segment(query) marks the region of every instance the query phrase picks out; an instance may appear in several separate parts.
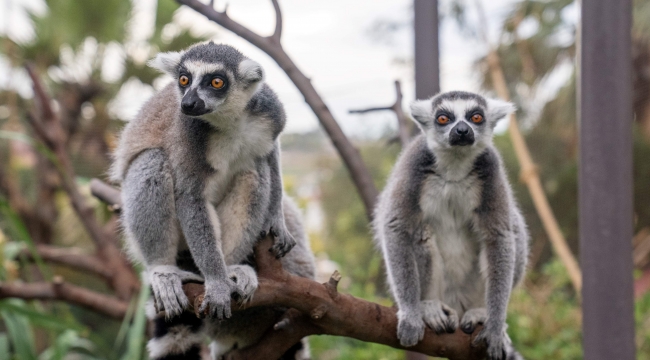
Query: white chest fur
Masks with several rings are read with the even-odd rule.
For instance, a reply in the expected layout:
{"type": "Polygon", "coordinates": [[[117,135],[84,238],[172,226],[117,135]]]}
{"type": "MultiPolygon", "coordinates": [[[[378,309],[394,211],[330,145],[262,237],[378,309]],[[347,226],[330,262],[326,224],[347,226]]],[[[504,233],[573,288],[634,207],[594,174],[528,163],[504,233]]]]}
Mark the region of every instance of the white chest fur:
{"type": "Polygon", "coordinates": [[[254,118],[244,120],[225,129],[221,129],[210,136],[206,152],[206,159],[215,171],[206,184],[206,198],[215,205],[219,204],[226,194],[231,186],[232,178],[241,172],[254,169],[256,159],[270,153],[274,145],[271,126],[267,120],[254,118]]]}
{"type": "Polygon", "coordinates": [[[420,200],[420,205],[422,210],[424,230],[428,238],[427,244],[432,256],[432,267],[431,282],[428,293],[424,296],[429,299],[439,299],[460,311],[469,307],[474,307],[476,302],[482,301],[484,291],[482,286],[475,286],[475,281],[481,278],[479,262],[482,262],[481,247],[477,233],[473,229],[473,224],[475,220],[475,209],[479,206],[481,188],[479,180],[474,175],[470,175],[458,181],[447,181],[436,175],[431,175],[424,182],[420,200]]]}

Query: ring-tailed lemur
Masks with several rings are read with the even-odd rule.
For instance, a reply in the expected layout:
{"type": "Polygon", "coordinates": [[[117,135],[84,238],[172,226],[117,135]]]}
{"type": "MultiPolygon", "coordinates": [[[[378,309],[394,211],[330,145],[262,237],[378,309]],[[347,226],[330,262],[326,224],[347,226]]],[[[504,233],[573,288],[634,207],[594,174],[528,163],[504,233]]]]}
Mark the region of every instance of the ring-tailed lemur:
{"type": "Polygon", "coordinates": [[[523,277],[528,256],[528,234],[523,218],[515,202],[500,156],[492,143],[493,129],[496,122],[514,111],[512,103],[484,98],[478,94],[463,92],[447,92],[427,100],[415,101],[411,107],[412,115],[424,134],[413,140],[401,154],[379,199],[374,223],[375,237],[383,253],[390,287],[399,309],[397,336],[403,346],[413,346],[424,337],[425,324],[437,332],[454,332],[460,322],[460,328],[467,333],[473,332],[477,324],[485,324],[475,342],[487,341],[489,359],[515,358],[518,354],[512,350],[505,329],[506,312],[511,290],[523,277]]]}
{"type": "Polygon", "coordinates": [[[264,73],[260,65],[231,47],[210,42],[193,46],[184,52],[159,53],[150,65],[171,75],[176,81],[163,89],[144,105],[136,118],[125,127],[114,155],[112,179],[122,184],[123,216],[122,220],[130,253],[145,265],[157,310],[164,310],[166,318],[156,314],[154,337],[147,345],[151,359],[178,358],[197,359],[205,333],[213,339],[212,351],[215,358],[231,349],[245,347],[255,342],[277,319],[282,309],[256,308],[231,314],[231,295],[236,294],[244,301],[250,299],[258,285],[252,253],[255,242],[269,230],[276,238],[273,250],[288,271],[300,276],[314,278],[314,262],[297,209],[283,193],[280,169],[278,136],[285,125],[285,112],[275,93],[263,81],[264,73]],[[182,282],[200,281],[205,283],[205,298],[199,310],[209,309],[210,315],[205,321],[185,311],[188,301],[182,289],[182,282]]]}

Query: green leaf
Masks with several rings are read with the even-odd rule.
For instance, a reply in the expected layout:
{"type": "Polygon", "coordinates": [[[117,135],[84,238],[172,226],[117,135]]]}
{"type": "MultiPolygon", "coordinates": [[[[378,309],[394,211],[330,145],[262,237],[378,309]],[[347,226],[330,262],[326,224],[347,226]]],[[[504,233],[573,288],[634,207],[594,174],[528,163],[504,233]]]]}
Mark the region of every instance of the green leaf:
{"type": "Polygon", "coordinates": [[[143,358],[143,351],[145,340],[146,317],[145,308],[145,304],[149,296],[149,286],[143,285],[139,294],[137,304],[137,310],[135,314],[133,322],[129,331],[126,353],[123,355],[122,360],[137,360],[143,358]]]}
{"type": "Polygon", "coordinates": [[[77,323],[73,322],[41,312],[32,310],[27,307],[24,302],[20,302],[16,299],[0,300],[0,311],[5,311],[24,316],[32,324],[43,328],[57,330],[64,330],[73,329],[79,331],[87,330],[85,327],[77,323]]]}
{"type": "Polygon", "coordinates": [[[0,316],[2,316],[6,328],[8,332],[8,336],[19,360],[36,360],[36,355],[33,349],[35,349],[32,330],[26,318],[20,315],[12,313],[6,310],[0,310],[0,316]]]}

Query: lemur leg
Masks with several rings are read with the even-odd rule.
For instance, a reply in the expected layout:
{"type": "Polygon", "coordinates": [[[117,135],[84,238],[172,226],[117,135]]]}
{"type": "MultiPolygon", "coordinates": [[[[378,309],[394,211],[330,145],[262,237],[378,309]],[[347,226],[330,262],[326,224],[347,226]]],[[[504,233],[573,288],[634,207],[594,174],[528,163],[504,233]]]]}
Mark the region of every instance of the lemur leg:
{"type": "Polygon", "coordinates": [[[201,360],[201,347],[205,338],[205,333],[203,320],[196,317],[192,312],[186,312],[171,319],[167,319],[160,315],[156,315],[152,303],[147,304],[148,316],[154,325],[154,330],[152,338],[148,341],[147,346],[148,353],[151,360],[170,360],[174,359],[201,360]]]}
{"type": "Polygon", "coordinates": [[[198,275],[179,269],[176,265],[176,257],[179,235],[176,219],[173,192],[173,180],[164,153],[158,148],[145,151],[135,158],[129,168],[122,185],[123,208],[122,217],[131,251],[140,257],[146,267],[147,275],[158,310],[164,310],[167,317],[179,315],[189,304],[182,288],[182,282],[190,280],[199,281],[203,280],[198,275]]]}

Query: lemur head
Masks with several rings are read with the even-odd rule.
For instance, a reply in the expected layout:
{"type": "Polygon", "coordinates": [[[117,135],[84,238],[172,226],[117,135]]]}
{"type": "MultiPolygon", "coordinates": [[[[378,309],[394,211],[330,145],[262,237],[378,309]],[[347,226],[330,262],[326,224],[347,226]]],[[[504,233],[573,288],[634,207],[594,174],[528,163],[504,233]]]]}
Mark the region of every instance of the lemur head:
{"type": "Polygon", "coordinates": [[[464,151],[460,149],[483,149],[492,142],[493,129],[498,121],[512,113],[515,109],[514,104],[496,99],[487,99],[480,95],[473,93],[456,91],[435,95],[432,99],[415,101],[411,106],[411,112],[414,119],[425,135],[429,147],[434,150],[464,151]]]}
{"type": "Polygon", "coordinates": [[[161,53],[149,62],[149,65],[171,75],[176,80],[181,99],[180,104],[182,113],[194,117],[199,117],[218,121],[222,118],[242,112],[250,99],[264,79],[264,72],[261,66],[256,62],[247,58],[237,50],[231,46],[210,42],[196,45],[184,51],[161,53]]]}

